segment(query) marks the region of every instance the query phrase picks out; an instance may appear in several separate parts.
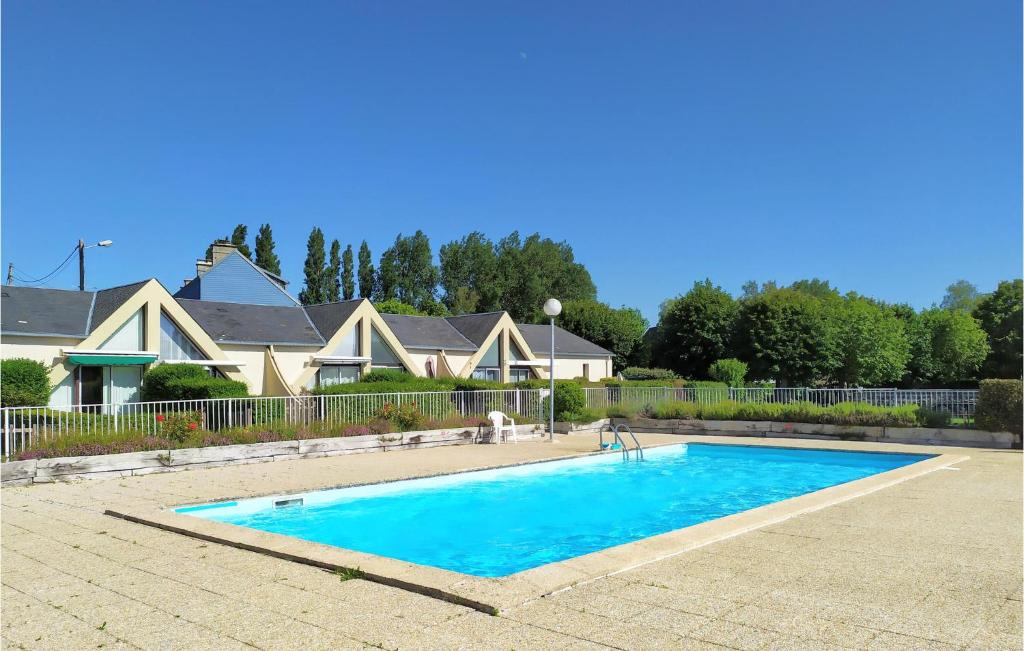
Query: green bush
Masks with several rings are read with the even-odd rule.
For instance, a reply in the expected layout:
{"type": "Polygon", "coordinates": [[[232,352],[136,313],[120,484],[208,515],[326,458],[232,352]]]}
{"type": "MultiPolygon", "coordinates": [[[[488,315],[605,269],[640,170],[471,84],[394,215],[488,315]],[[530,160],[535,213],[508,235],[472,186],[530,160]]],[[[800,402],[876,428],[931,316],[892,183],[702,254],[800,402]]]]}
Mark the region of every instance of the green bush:
{"type": "Polygon", "coordinates": [[[426,418],[415,402],[406,402],[397,406],[390,403],[383,405],[377,414],[377,418],[388,421],[399,432],[415,431],[423,428],[426,418]]]}
{"type": "MultiPolygon", "coordinates": [[[[389,370],[386,374],[378,370],[367,374],[363,380],[359,382],[318,387],[311,390],[314,395],[366,394],[460,391],[472,391],[505,389],[512,388],[499,382],[470,378],[423,378],[389,370]]],[[[515,388],[535,388],[533,387],[520,387],[518,383],[515,388]]]]}
{"type": "Polygon", "coordinates": [[[730,387],[743,387],[748,368],[746,363],[734,358],[727,358],[715,361],[709,368],[709,375],[712,379],[723,383],[730,387]]]}
{"type": "Polygon", "coordinates": [[[189,364],[159,364],[147,371],[143,378],[142,401],[166,401],[248,397],[247,387],[244,382],[212,377],[208,373],[202,366],[189,364]]]}
{"type": "Polygon", "coordinates": [[[667,379],[658,380],[654,379],[650,380],[617,380],[609,379],[601,381],[601,386],[610,387],[682,387],[686,385],[686,381],[678,378],[673,380],[667,379]]]}
{"type": "Polygon", "coordinates": [[[26,406],[45,406],[49,403],[50,389],[49,376],[45,366],[37,361],[21,358],[0,360],[0,403],[3,407],[26,406]]]}
{"type": "Polygon", "coordinates": [[[620,373],[625,380],[672,380],[677,379],[677,375],[672,371],[667,369],[655,368],[628,367],[621,370],[620,373]]]}
{"type": "Polygon", "coordinates": [[[365,383],[382,382],[408,382],[417,378],[403,370],[383,368],[373,370],[361,377],[360,381],[365,383]]]}
{"type": "Polygon", "coordinates": [[[823,407],[809,402],[779,403],[741,403],[733,401],[722,401],[708,404],[680,401],[658,403],[647,409],[648,416],[658,419],[687,419],[791,422],[867,426],[907,426],[924,425],[932,415],[922,413],[917,405],[906,405],[898,407],[879,407],[864,403],[849,402],[823,407]]]}
{"type": "MultiPolygon", "coordinates": [[[[581,386],[571,382],[556,382],[554,392],[555,420],[560,421],[580,422],[594,414],[586,407],[586,396],[581,386]]],[[[543,401],[543,413],[549,414],[551,398],[546,396],[543,401]]]]}
{"type": "Polygon", "coordinates": [[[990,431],[1007,431],[1018,435],[1022,435],[1022,421],[1024,417],[1022,410],[1022,391],[1024,391],[1021,380],[1011,379],[991,379],[980,381],[979,386],[979,394],[976,409],[976,423],[979,428],[990,431]]]}

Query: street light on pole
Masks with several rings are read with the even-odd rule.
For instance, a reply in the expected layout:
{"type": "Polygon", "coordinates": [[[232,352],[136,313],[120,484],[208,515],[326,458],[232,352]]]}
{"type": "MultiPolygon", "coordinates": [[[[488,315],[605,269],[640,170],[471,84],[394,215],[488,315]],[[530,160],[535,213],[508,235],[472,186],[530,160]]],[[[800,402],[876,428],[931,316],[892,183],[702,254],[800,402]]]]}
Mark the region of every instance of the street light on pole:
{"type": "Polygon", "coordinates": [[[112,240],[103,240],[91,245],[86,245],[84,241],[80,239],[78,243],[79,263],[79,291],[85,291],[85,250],[89,248],[100,247],[108,247],[113,244],[112,240]]]}
{"type": "Polygon", "coordinates": [[[554,298],[550,298],[545,303],[543,307],[543,311],[550,319],[550,347],[549,370],[550,387],[549,400],[549,442],[553,442],[555,398],[554,393],[554,375],[555,333],[554,318],[559,315],[562,309],[560,301],[554,298]]]}

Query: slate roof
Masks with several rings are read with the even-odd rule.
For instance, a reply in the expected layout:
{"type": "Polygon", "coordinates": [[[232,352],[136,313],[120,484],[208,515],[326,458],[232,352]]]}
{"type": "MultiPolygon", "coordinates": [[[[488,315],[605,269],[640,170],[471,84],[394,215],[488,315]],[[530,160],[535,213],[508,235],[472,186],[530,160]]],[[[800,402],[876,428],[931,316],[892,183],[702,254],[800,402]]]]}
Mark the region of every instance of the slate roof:
{"type": "MultiPolygon", "coordinates": [[[[611,356],[611,352],[587,340],[556,326],[555,331],[555,355],[596,356],[602,357],[611,356]]],[[[535,355],[549,355],[551,351],[550,334],[550,325],[534,324],[516,324],[519,330],[535,355]]]]}
{"type": "Polygon", "coordinates": [[[325,342],[329,340],[365,299],[355,299],[341,302],[306,306],[305,309],[310,319],[325,342]]]}
{"type": "Polygon", "coordinates": [[[96,292],[89,332],[94,330],[118,308],[148,282],[147,280],[121,286],[100,290],[96,292]]]}
{"type": "Polygon", "coordinates": [[[505,313],[501,312],[486,313],[465,315],[461,316],[447,317],[446,320],[467,339],[471,341],[478,348],[482,345],[486,338],[493,330],[497,323],[505,313]]]}
{"type": "Polygon", "coordinates": [[[410,349],[441,349],[445,350],[474,351],[478,350],[478,346],[464,336],[446,319],[437,317],[415,316],[391,314],[380,314],[383,319],[404,347],[410,349]]]}
{"type": "MultiPolygon", "coordinates": [[[[302,307],[248,304],[178,298],[178,302],[215,341],[220,343],[279,344],[323,346],[365,299],[302,307]]],[[[0,290],[0,332],[7,334],[45,335],[85,338],[149,280],[93,292],[12,286],[3,286],[0,290]]],[[[403,346],[410,349],[432,349],[476,351],[501,319],[503,312],[442,318],[385,314],[381,315],[403,346]]],[[[607,357],[612,352],[556,326],[555,333],[555,351],[557,355],[607,357]]],[[[519,330],[534,353],[541,357],[550,353],[549,325],[517,324],[519,330]]]]}
{"type": "Polygon", "coordinates": [[[216,343],[286,344],[323,346],[325,342],[302,307],[273,306],[186,299],[177,299],[177,301],[216,343]]]}
{"type": "Polygon", "coordinates": [[[34,287],[4,286],[0,292],[0,332],[9,334],[55,335],[84,338],[89,334],[89,320],[95,293],[34,287]]]}

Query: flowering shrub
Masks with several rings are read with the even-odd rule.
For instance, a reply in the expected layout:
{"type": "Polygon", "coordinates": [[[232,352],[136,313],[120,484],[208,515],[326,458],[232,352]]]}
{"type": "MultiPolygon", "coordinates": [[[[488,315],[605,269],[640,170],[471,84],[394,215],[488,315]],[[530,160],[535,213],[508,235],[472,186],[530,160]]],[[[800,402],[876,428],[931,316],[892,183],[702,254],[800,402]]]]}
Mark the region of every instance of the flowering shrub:
{"type": "Polygon", "coordinates": [[[415,402],[407,402],[397,406],[391,403],[385,403],[378,411],[376,415],[379,419],[384,420],[390,423],[400,432],[410,431],[421,429],[426,419],[415,402]]]}
{"type": "Polygon", "coordinates": [[[202,423],[203,416],[201,412],[181,412],[167,415],[159,413],[156,417],[159,427],[160,434],[164,437],[172,441],[181,442],[188,438],[189,433],[198,430],[200,421],[202,423]]]}

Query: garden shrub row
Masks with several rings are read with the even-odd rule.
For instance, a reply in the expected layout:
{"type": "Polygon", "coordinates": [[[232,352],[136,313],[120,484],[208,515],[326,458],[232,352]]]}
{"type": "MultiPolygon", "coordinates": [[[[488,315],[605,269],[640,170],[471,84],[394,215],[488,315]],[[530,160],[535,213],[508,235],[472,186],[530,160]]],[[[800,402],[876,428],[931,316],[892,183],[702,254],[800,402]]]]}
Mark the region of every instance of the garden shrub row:
{"type": "MultiPolygon", "coordinates": [[[[944,416],[947,424],[948,416],[922,410],[918,405],[907,405],[895,407],[881,407],[859,402],[846,402],[828,406],[822,406],[807,402],[779,403],[743,403],[727,400],[708,404],[680,401],[674,401],[655,404],[644,408],[636,415],[658,419],[683,419],[761,421],[812,423],[838,425],[910,427],[917,426],[943,426],[935,421],[944,416]]],[[[631,417],[626,406],[616,409],[609,408],[609,415],[614,410],[619,417],[631,417]]]]}
{"type": "Polygon", "coordinates": [[[368,374],[359,382],[318,387],[309,391],[314,395],[333,395],[399,393],[453,391],[474,391],[507,389],[512,387],[498,382],[469,378],[423,378],[400,372],[392,371],[384,372],[376,370],[368,374]]]}
{"type": "Polygon", "coordinates": [[[154,366],[143,376],[142,401],[169,401],[248,397],[248,388],[244,382],[211,376],[203,367],[197,365],[167,363],[154,366]]]}
{"type": "Polygon", "coordinates": [[[982,380],[979,385],[978,401],[976,407],[976,423],[979,428],[990,431],[1005,431],[1021,435],[1024,422],[1024,408],[1022,408],[1022,394],[1024,387],[1021,380],[1011,379],[982,380]]]}
{"type": "Polygon", "coordinates": [[[0,360],[0,406],[5,407],[30,406],[40,406],[48,404],[50,392],[49,376],[44,365],[38,361],[21,358],[0,360]]]}

